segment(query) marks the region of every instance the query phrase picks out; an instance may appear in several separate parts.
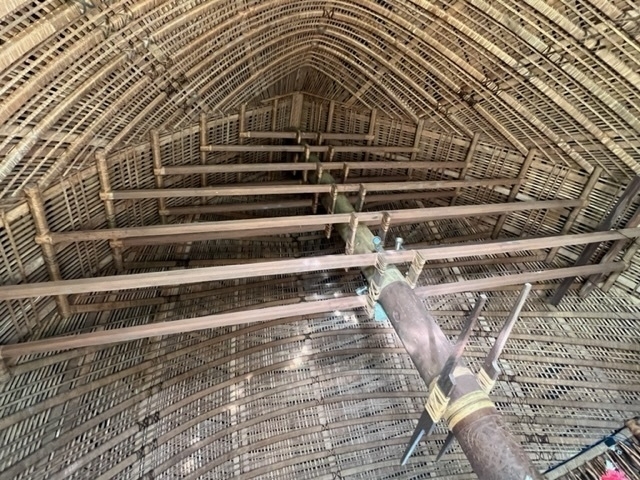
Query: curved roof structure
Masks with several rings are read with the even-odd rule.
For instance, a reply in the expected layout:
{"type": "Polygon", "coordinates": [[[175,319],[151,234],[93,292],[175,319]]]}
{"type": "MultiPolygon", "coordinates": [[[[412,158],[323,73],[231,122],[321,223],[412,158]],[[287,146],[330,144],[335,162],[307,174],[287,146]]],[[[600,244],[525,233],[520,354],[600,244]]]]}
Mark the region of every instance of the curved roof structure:
{"type": "Polygon", "coordinates": [[[3,285],[0,289],[0,439],[0,476],[8,478],[477,478],[459,447],[433,462],[448,430],[441,424],[405,468],[397,465],[429,391],[388,320],[370,319],[352,294],[366,283],[356,263],[329,266],[329,255],[346,262],[336,217],[330,202],[331,194],[348,195],[372,230],[391,211],[389,236],[400,236],[410,249],[451,245],[457,249],[432,254],[418,279],[419,290],[447,336],[456,337],[480,290],[488,292],[487,306],[465,355],[473,371],[479,368],[525,281],[535,284],[501,359],[502,375],[491,396],[536,468],[544,472],[638,416],[640,287],[638,243],[640,170],[640,8],[630,0],[553,1],[283,0],[3,0],[0,9],[0,239],[3,285]],[[323,171],[338,179],[332,190],[308,182],[323,171]],[[291,164],[310,154],[323,163],[302,172],[291,164]],[[554,237],[514,248],[507,240],[554,237]]]}

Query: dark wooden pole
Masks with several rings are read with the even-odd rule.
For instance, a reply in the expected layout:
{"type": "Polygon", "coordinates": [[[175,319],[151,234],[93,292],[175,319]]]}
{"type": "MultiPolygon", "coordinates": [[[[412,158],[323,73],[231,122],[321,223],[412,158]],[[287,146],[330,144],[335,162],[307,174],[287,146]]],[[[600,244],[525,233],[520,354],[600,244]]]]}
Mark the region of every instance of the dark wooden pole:
{"type": "MultiPolygon", "coordinates": [[[[464,366],[459,366],[454,372],[457,382],[452,394],[445,416],[448,425],[456,437],[478,477],[482,480],[532,480],[542,478],[530,463],[528,457],[508,429],[503,419],[470,370],[464,366]]],[[[377,281],[380,291],[379,301],[425,383],[429,386],[437,378],[452,352],[453,347],[439,326],[397,268],[390,265],[377,281]]],[[[360,224],[354,229],[348,224],[337,224],[336,230],[345,242],[349,242],[353,254],[374,253],[373,234],[369,228],[360,224]]],[[[335,213],[353,213],[354,209],[348,199],[342,194],[335,200],[325,194],[321,200],[326,208],[332,207],[335,213]]],[[[311,180],[323,184],[335,184],[335,179],[325,172],[320,179],[311,180]]],[[[362,270],[370,281],[376,275],[376,268],[370,267],[362,270]]]]}

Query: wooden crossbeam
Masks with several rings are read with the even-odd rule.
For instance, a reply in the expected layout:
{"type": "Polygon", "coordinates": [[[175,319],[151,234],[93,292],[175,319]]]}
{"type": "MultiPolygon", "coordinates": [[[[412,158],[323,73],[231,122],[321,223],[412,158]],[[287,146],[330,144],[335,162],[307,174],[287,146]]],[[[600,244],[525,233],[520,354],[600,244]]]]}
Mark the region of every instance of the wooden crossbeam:
{"type": "MultiPolygon", "coordinates": [[[[0,346],[0,356],[4,358],[25,355],[105,345],[158,336],[183,333],[235,325],[267,321],[294,316],[317,314],[363,307],[366,302],[366,296],[351,296],[336,299],[312,302],[298,302],[295,306],[285,305],[171,321],[161,322],[68,336],[63,336],[16,344],[0,346]]],[[[615,271],[624,268],[624,264],[615,263],[577,267],[573,267],[487,278],[479,280],[469,280],[417,288],[415,292],[420,296],[425,297],[470,291],[487,290],[496,289],[505,286],[564,278],[568,276],[587,275],[601,271],[615,271]]]]}
{"type": "MultiPolygon", "coordinates": [[[[138,237],[148,237],[174,235],[232,232],[236,234],[240,231],[288,228],[313,227],[323,227],[328,224],[349,223],[350,214],[292,216],[271,218],[178,224],[80,231],[59,232],[37,237],[36,243],[56,243],[113,240],[138,237]]],[[[517,202],[502,204],[472,205],[416,209],[396,210],[385,212],[360,212],[356,214],[360,223],[370,225],[379,225],[386,213],[391,217],[393,225],[409,224],[438,219],[490,215],[510,211],[519,211],[545,209],[560,209],[573,207],[582,202],[578,200],[551,200],[552,201],[517,202]]],[[[328,185],[310,185],[310,187],[325,187],[328,185]]]]}
{"type": "MultiPolygon", "coordinates": [[[[312,206],[310,200],[285,200],[273,202],[235,203],[229,203],[210,205],[198,205],[179,207],[170,207],[163,213],[174,216],[178,215],[209,214],[269,210],[286,209],[308,207],[312,206]]],[[[367,195],[366,200],[369,207],[379,204],[408,200],[423,199],[450,198],[453,193],[445,192],[418,192],[414,193],[387,194],[377,195],[367,195]]]]}
{"type": "MultiPolygon", "coordinates": [[[[90,278],[5,286],[0,287],[0,300],[11,300],[31,297],[73,294],[186,284],[277,275],[335,269],[369,267],[375,265],[377,253],[356,255],[335,255],[216,267],[90,278]]],[[[530,238],[518,240],[496,241],[440,246],[417,250],[391,251],[387,253],[388,264],[410,263],[418,251],[426,261],[454,258],[461,258],[549,248],[556,246],[576,245],[640,237],[640,228],[551,237],[530,238]]],[[[599,273],[598,268],[593,268],[588,274],[599,273]]],[[[601,271],[606,271],[610,267],[603,266],[601,271]]]]}
{"type": "Polygon", "coordinates": [[[302,140],[313,140],[317,141],[321,138],[325,140],[334,140],[343,141],[347,140],[360,141],[366,141],[373,140],[375,136],[368,134],[331,133],[323,132],[301,132],[265,131],[246,131],[239,134],[240,138],[271,139],[294,139],[299,138],[302,140]]]}
{"type": "Polygon", "coordinates": [[[337,153],[372,153],[377,154],[412,153],[418,149],[411,147],[381,146],[340,146],[318,145],[309,146],[301,145],[208,145],[200,147],[201,151],[208,152],[265,152],[298,153],[304,153],[307,147],[311,153],[326,153],[331,149],[337,153]]]}
{"type": "Polygon", "coordinates": [[[253,172],[315,171],[319,163],[324,171],[342,170],[346,167],[353,170],[406,169],[422,170],[441,169],[461,169],[465,167],[464,162],[454,162],[386,161],[372,161],[368,162],[328,162],[308,163],[267,163],[200,165],[166,166],[155,170],[154,174],[163,176],[172,175],[190,175],[199,174],[253,172]]]}
{"type": "MultiPolygon", "coordinates": [[[[151,189],[117,190],[110,193],[101,193],[101,198],[114,200],[153,199],[169,197],[176,198],[228,196],[275,195],[323,194],[331,192],[331,184],[279,185],[258,185],[244,186],[240,185],[196,188],[151,189]]],[[[402,182],[367,182],[367,191],[372,192],[401,191],[451,189],[458,187],[493,186],[507,186],[519,184],[522,180],[514,179],[485,179],[481,180],[449,180],[402,182]]],[[[358,183],[336,185],[339,193],[357,193],[361,187],[358,183]]]]}

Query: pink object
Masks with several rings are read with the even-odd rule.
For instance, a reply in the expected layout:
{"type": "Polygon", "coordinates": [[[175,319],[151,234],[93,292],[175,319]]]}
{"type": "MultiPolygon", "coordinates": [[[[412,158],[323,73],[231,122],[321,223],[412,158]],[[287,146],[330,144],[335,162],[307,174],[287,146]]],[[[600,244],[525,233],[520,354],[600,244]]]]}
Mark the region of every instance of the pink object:
{"type": "Polygon", "coordinates": [[[625,474],[624,473],[617,470],[610,470],[601,477],[601,480],[627,480],[627,478],[625,474]]]}

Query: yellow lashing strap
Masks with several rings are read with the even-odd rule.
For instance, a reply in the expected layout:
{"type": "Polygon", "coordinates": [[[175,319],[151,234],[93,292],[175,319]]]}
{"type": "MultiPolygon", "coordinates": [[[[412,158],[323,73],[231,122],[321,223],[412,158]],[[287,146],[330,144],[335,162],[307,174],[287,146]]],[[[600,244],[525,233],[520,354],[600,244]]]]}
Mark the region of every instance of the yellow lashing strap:
{"type": "Polygon", "coordinates": [[[495,385],[496,381],[491,379],[487,374],[483,367],[478,371],[477,378],[478,382],[485,393],[489,394],[495,385]]]}
{"type": "Polygon", "coordinates": [[[450,404],[445,413],[446,420],[449,428],[451,430],[463,419],[479,410],[487,408],[495,408],[494,404],[483,390],[476,390],[465,395],[450,404]]]}

